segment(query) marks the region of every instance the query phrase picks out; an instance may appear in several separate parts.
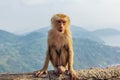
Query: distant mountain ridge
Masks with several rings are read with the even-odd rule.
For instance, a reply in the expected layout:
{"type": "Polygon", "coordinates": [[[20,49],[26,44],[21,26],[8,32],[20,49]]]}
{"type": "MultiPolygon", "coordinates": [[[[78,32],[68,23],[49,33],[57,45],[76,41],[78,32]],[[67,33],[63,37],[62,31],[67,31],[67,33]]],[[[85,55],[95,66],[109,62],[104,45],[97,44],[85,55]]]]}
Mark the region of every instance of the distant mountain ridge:
{"type": "Polygon", "coordinates": [[[12,33],[2,30],[0,30],[0,42],[14,42],[18,37],[18,36],[12,33]]]}
{"type": "Polygon", "coordinates": [[[106,44],[107,45],[115,46],[119,46],[120,48],[120,31],[115,29],[109,28],[104,28],[106,29],[102,29],[94,31],[93,30],[93,34],[94,34],[104,41],[106,44]]]}
{"type": "MultiPolygon", "coordinates": [[[[37,69],[41,68],[43,64],[46,50],[47,35],[48,27],[44,28],[42,28],[38,30],[28,33],[30,34],[22,35],[18,35],[12,34],[8,32],[4,31],[0,31],[0,72],[25,72],[34,71],[37,69]]],[[[103,67],[114,64],[120,64],[120,49],[118,46],[117,48],[115,47],[105,45],[102,40],[91,32],[84,29],[80,27],[75,26],[71,26],[72,33],[73,39],[74,57],[74,68],[77,69],[83,69],[93,67],[103,67]]],[[[52,69],[50,65],[49,69],[52,69]]]]}
{"type": "Polygon", "coordinates": [[[120,31],[115,29],[109,28],[104,28],[106,29],[101,29],[93,31],[93,34],[100,36],[107,36],[120,35],[120,31]]]}
{"type": "MultiPolygon", "coordinates": [[[[72,25],[71,24],[70,29],[72,33],[72,37],[75,38],[83,38],[81,39],[85,38],[83,39],[89,39],[100,42],[103,42],[100,38],[94,35],[94,34],[87,30],[81,27],[72,25]]],[[[35,32],[41,33],[42,34],[47,35],[48,29],[49,31],[51,27],[49,25],[48,27],[42,28],[38,30],[34,31],[35,32]]]]}

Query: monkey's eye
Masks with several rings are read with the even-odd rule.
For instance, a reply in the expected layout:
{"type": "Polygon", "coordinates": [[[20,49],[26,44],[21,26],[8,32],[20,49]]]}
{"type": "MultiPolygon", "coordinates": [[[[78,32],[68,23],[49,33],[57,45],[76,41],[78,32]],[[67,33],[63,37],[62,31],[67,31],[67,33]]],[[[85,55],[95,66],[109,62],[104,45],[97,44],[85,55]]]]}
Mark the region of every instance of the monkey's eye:
{"type": "Polygon", "coordinates": [[[63,21],[63,24],[66,24],[66,21],[63,21]]]}
{"type": "Polygon", "coordinates": [[[62,24],[66,24],[66,21],[61,20],[57,20],[57,23],[61,24],[62,22],[62,24]]]}
{"type": "Polygon", "coordinates": [[[61,20],[57,20],[57,23],[62,23],[62,21],[61,20]]]}

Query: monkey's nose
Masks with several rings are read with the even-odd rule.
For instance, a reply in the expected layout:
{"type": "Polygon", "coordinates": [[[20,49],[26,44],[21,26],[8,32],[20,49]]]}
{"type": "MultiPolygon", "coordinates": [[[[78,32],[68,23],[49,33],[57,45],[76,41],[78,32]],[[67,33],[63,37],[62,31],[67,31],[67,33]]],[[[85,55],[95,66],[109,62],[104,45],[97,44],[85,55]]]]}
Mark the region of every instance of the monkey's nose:
{"type": "Polygon", "coordinates": [[[59,29],[63,29],[63,26],[59,26],[59,29]]]}
{"type": "Polygon", "coordinates": [[[64,28],[62,27],[64,26],[60,26],[60,29],[64,28]]]}

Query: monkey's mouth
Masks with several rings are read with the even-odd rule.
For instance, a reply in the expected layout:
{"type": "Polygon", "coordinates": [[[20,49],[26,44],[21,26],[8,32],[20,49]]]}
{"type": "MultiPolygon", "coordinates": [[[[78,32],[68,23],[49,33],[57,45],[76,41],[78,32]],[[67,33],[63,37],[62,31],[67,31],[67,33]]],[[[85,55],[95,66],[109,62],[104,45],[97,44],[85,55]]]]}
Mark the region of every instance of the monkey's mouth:
{"type": "Polygon", "coordinates": [[[61,33],[63,30],[60,30],[61,33]]]}
{"type": "Polygon", "coordinates": [[[64,28],[63,27],[59,27],[58,30],[59,32],[63,32],[64,28]]]}
{"type": "Polygon", "coordinates": [[[58,30],[61,32],[64,30],[62,28],[58,30]]]}

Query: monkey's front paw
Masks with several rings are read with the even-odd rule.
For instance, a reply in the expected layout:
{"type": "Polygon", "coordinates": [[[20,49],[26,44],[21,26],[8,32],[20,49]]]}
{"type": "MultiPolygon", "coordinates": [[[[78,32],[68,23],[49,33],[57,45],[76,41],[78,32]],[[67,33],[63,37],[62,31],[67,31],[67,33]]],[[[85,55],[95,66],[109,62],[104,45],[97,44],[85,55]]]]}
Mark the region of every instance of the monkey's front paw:
{"type": "Polygon", "coordinates": [[[76,72],[73,70],[70,71],[70,75],[72,79],[72,80],[76,80],[77,76],[76,72]]]}
{"type": "Polygon", "coordinates": [[[66,71],[65,67],[61,66],[59,66],[58,69],[58,73],[61,74],[65,72],[66,71]]]}
{"type": "Polygon", "coordinates": [[[58,68],[53,71],[55,75],[60,76],[60,74],[62,74],[66,71],[65,67],[61,66],[58,67],[58,68]]]}
{"type": "Polygon", "coordinates": [[[49,72],[46,70],[36,70],[38,71],[34,71],[34,75],[35,77],[39,77],[44,74],[47,74],[49,72]]]}

